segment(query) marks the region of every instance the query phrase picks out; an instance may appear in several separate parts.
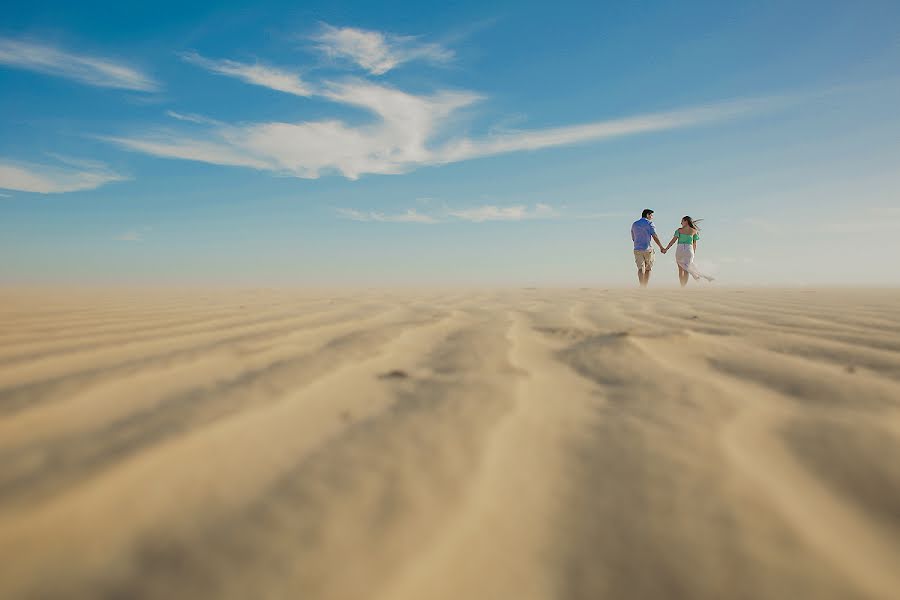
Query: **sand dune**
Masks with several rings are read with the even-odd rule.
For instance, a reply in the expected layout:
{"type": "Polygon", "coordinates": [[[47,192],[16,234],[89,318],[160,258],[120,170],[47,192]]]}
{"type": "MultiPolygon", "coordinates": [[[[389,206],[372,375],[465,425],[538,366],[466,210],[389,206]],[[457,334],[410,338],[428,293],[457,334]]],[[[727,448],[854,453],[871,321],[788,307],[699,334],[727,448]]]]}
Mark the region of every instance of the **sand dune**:
{"type": "Polygon", "coordinates": [[[772,290],[502,290],[314,292],[275,290],[220,291],[5,291],[0,296],[0,598],[302,598],[306,600],[859,598],[900,598],[900,291],[772,290]]]}

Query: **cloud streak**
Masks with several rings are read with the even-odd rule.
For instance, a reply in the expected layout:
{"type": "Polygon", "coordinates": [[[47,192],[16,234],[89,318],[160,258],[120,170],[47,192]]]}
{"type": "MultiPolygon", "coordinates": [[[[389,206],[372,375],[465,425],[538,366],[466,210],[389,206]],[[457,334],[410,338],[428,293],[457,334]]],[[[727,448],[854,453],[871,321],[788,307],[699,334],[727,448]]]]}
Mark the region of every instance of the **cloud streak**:
{"type": "Polygon", "coordinates": [[[76,81],[91,86],[147,92],[159,91],[160,87],[152,78],[136,69],[111,59],[69,52],[50,46],[27,41],[4,38],[0,38],[0,63],[12,67],[76,81]]]}
{"type": "Polygon", "coordinates": [[[453,59],[454,55],[452,51],[434,43],[423,43],[415,36],[402,36],[386,33],[349,27],[338,28],[325,24],[317,35],[312,37],[317,49],[330,58],[348,60],[374,75],[382,75],[402,64],[413,61],[424,61],[432,63],[444,63],[453,59]]]}
{"type": "Polygon", "coordinates": [[[394,174],[406,172],[417,166],[434,163],[434,153],[429,144],[434,136],[439,134],[456,111],[479,100],[479,96],[465,92],[441,92],[428,96],[417,96],[389,87],[364,81],[351,80],[339,83],[331,82],[322,86],[319,95],[336,103],[360,108],[370,113],[374,121],[354,127],[336,119],[294,123],[274,122],[210,126],[203,137],[161,131],[138,137],[110,136],[103,138],[126,148],[158,156],[235,166],[242,166],[310,179],[317,178],[326,173],[339,173],[351,179],[371,173],[394,174]]]}
{"type": "Polygon", "coordinates": [[[370,211],[366,212],[347,208],[338,208],[336,213],[343,218],[361,222],[398,222],[431,224],[452,221],[464,221],[478,223],[493,221],[517,221],[558,218],[562,216],[558,211],[548,204],[538,203],[531,207],[524,205],[512,205],[508,206],[486,205],[457,209],[446,207],[441,211],[430,214],[421,213],[414,209],[408,209],[402,213],[391,215],[376,211],[370,211]]]}
{"type": "Polygon", "coordinates": [[[126,180],[127,178],[111,171],[101,164],[91,161],[74,161],[70,159],[65,161],[71,165],[67,167],[5,161],[0,158],[0,189],[13,190],[45,194],[62,193],[95,189],[108,183],[126,180]]]}
{"type": "Polygon", "coordinates": [[[548,204],[538,203],[532,209],[525,205],[517,205],[504,207],[493,205],[486,205],[465,209],[448,211],[448,215],[462,220],[479,223],[489,221],[518,221],[536,219],[545,219],[558,217],[559,213],[548,204]]]}
{"type": "MultiPolygon", "coordinates": [[[[103,138],[127,149],[162,157],[252,168],[311,180],[329,174],[340,174],[352,180],[367,174],[401,174],[424,166],[439,165],[507,153],[529,151],[689,127],[735,118],[773,106],[782,99],[742,100],[566,126],[498,132],[490,128],[480,135],[460,135],[463,110],[482,100],[482,96],[468,91],[440,90],[430,94],[413,94],[381,83],[360,79],[328,80],[309,85],[296,74],[261,64],[248,64],[230,60],[211,60],[193,52],[181,54],[184,60],[209,71],[296,96],[311,97],[367,112],[371,120],[351,123],[337,118],[312,121],[225,123],[168,110],[167,115],[186,124],[181,131],[159,130],[139,134],[107,136],[103,138]]],[[[351,59],[371,73],[380,74],[410,59],[449,60],[453,55],[438,45],[420,43],[418,39],[352,28],[338,28],[325,25],[315,39],[323,52],[351,59]]]]}
{"type": "Polygon", "coordinates": [[[548,148],[604,140],[618,137],[686,128],[735,118],[770,107],[774,101],[769,99],[754,99],[711,104],[697,107],[569,126],[499,133],[479,139],[460,139],[450,143],[434,155],[434,162],[452,162],[514,152],[538,150],[548,148]]]}
{"type": "Polygon", "coordinates": [[[409,209],[402,213],[393,215],[389,215],[384,213],[375,211],[365,212],[353,209],[344,208],[340,208],[336,210],[340,216],[347,219],[360,222],[388,222],[417,223],[430,224],[440,222],[437,218],[427,215],[419,213],[416,209],[409,209]]]}
{"type": "MultiPolygon", "coordinates": [[[[210,123],[200,135],[160,131],[138,136],[117,136],[105,138],[123,147],[157,156],[252,168],[303,178],[318,178],[324,174],[338,173],[352,180],[366,174],[400,174],[424,166],[445,164],[489,156],[605,140],[619,137],[680,129],[736,118],[772,107],[776,101],[764,99],[737,101],[561,127],[486,134],[478,137],[448,135],[451,126],[459,120],[458,111],[479,101],[481,97],[470,92],[441,91],[431,95],[414,95],[385,85],[359,80],[324,83],[314,94],[335,103],[360,108],[370,113],[374,120],[360,125],[350,125],[338,119],[294,123],[276,122],[236,124],[210,123]]],[[[199,119],[189,119],[202,126],[199,119]]]]}
{"type": "Polygon", "coordinates": [[[190,113],[182,113],[170,110],[167,110],[165,114],[170,117],[179,121],[187,122],[206,125],[221,125],[221,122],[204,116],[190,113]]]}
{"type": "Polygon", "coordinates": [[[184,61],[214,73],[236,78],[247,83],[298,96],[307,97],[314,93],[312,88],[308,85],[296,74],[274,67],[259,63],[251,64],[228,60],[214,60],[205,58],[194,52],[188,52],[179,54],[184,61]]]}

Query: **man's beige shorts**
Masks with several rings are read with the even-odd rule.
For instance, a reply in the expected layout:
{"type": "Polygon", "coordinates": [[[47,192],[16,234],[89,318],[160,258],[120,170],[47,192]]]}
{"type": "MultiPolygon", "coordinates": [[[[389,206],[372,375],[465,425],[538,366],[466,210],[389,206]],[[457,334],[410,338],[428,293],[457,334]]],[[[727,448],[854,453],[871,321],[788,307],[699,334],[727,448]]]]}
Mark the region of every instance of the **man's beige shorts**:
{"type": "Polygon", "coordinates": [[[652,269],[655,254],[653,249],[645,251],[635,250],[634,252],[635,262],[639,270],[648,270],[652,269]]]}

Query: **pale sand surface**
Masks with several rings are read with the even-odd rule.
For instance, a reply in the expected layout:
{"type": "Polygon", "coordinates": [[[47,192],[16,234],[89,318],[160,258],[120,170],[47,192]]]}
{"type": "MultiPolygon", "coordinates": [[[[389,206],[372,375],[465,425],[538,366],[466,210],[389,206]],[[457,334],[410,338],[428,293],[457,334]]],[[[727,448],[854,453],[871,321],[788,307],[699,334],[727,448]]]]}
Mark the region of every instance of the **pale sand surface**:
{"type": "Polygon", "coordinates": [[[480,290],[325,292],[276,291],[4,291],[0,295],[0,598],[160,598],[433,600],[868,598],[900,598],[900,291],[772,290],[480,290]]]}

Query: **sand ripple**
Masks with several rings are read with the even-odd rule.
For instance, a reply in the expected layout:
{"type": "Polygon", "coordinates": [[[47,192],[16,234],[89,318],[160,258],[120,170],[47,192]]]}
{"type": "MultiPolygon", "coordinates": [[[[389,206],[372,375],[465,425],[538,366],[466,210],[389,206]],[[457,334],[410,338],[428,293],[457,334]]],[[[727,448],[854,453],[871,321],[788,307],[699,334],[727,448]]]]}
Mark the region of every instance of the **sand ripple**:
{"type": "Polygon", "coordinates": [[[316,292],[253,291],[5,291],[0,308],[0,598],[299,598],[318,600],[733,598],[896,598],[900,583],[900,293],[892,291],[737,290],[652,291],[528,290],[316,292]]]}

